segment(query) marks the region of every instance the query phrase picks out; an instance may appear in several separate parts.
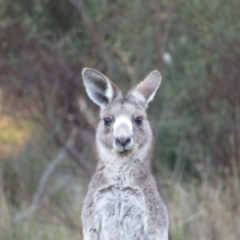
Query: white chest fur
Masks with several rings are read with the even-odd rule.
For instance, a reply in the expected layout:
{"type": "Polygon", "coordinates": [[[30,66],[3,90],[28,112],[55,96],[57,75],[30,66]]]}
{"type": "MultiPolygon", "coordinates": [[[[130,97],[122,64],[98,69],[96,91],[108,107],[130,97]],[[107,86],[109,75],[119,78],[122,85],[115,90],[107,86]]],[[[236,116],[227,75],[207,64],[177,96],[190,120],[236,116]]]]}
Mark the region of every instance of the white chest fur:
{"type": "Polygon", "coordinates": [[[140,240],[145,239],[144,234],[144,224],[146,216],[145,209],[145,202],[144,197],[141,191],[138,187],[122,186],[120,184],[111,185],[105,186],[98,190],[94,196],[95,206],[95,220],[97,231],[99,232],[99,236],[101,240],[115,240],[138,239],[140,240]]]}

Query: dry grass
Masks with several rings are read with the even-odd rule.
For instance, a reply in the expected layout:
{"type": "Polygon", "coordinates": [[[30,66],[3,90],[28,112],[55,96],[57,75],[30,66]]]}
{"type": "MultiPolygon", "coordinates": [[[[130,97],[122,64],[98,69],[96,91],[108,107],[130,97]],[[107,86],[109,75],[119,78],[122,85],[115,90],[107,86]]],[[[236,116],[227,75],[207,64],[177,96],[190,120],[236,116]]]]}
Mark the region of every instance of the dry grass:
{"type": "MultiPolygon", "coordinates": [[[[170,216],[171,235],[174,240],[190,240],[194,239],[199,240],[235,240],[240,239],[240,204],[239,206],[240,193],[238,189],[234,187],[233,179],[229,179],[230,183],[228,182],[217,187],[211,187],[208,185],[200,185],[198,186],[191,184],[184,186],[177,183],[169,183],[164,192],[170,192],[169,199],[164,198],[168,205],[170,216]]],[[[17,239],[30,239],[34,240],[39,239],[49,240],[56,239],[81,239],[81,233],[74,231],[69,227],[60,223],[56,224],[50,224],[56,222],[56,216],[50,214],[46,214],[45,221],[39,221],[39,216],[45,212],[40,209],[32,216],[32,220],[28,219],[17,225],[9,228],[5,233],[1,239],[7,240],[16,239],[14,236],[19,236],[17,239]]],[[[74,217],[76,223],[80,222],[80,217],[81,202],[83,197],[81,192],[76,192],[69,198],[72,198],[72,204],[67,206],[69,215],[74,217]]],[[[0,230],[2,234],[5,232],[0,230]]],[[[63,205],[69,203],[62,203],[63,205]]],[[[11,206],[9,208],[11,213],[11,206]]]]}
{"type": "Polygon", "coordinates": [[[192,239],[205,240],[235,240],[240,239],[240,206],[239,202],[240,198],[240,191],[236,179],[230,177],[226,182],[222,181],[216,188],[207,184],[200,185],[188,184],[186,187],[176,183],[170,183],[168,189],[171,189],[172,195],[168,204],[170,215],[171,232],[174,240],[178,240],[183,239],[188,240],[192,239]]]}

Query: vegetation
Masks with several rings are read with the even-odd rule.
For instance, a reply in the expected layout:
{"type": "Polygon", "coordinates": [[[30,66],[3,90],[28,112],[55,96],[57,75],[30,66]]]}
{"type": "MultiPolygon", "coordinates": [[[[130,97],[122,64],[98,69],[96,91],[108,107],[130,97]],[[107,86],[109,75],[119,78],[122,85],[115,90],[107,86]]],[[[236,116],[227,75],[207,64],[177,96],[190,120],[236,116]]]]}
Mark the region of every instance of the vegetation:
{"type": "Polygon", "coordinates": [[[97,108],[88,99],[84,91],[80,74],[83,67],[91,67],[103,72],[126,91],[149,72],[154,69],[160,70],[163,76],[163,82],[154,102],[148,109],[155,135],[155,148],[153,162],[153,169],[170,212],[171,233],[174,239],[240,239],[240,207],[240,80],[239,65],[240,59],[239,18],[240,0],[165,1],[117,0],[112,1],[80,0],[23,0],[15,1],[0,0],[0,216],[0,239],[81,239],[81,231],[80,212],[82,199],[95,164],[93,148],[94,131],[97,121],[97,108]]]}

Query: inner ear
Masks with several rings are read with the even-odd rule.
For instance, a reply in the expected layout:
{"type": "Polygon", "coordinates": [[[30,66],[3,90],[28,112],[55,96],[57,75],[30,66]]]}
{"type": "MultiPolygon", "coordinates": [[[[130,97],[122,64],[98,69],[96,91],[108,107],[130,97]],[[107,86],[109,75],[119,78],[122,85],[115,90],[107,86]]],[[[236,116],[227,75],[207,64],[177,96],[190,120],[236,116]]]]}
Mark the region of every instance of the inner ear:
{"type": "Polygon", "coordinates": [[[141,82],[132,90],[130,94],[138,101],[143,102],[145,106],[146,107],[147,107],[149,102],[153,100],[157,90],[159,87],[160,86],[162,77],[160,73],[156,70],[152,72],[141,82]]]}
{"type": "Polygon", "coordinates": [[[110,103],[120,92],[118,88],[103,74],[93,69],[88,68],[84,68],[82,72],[83,79],[86,90],[87,93],[91,100],[95,103],[101,107],[104,107],[110,103]]]}

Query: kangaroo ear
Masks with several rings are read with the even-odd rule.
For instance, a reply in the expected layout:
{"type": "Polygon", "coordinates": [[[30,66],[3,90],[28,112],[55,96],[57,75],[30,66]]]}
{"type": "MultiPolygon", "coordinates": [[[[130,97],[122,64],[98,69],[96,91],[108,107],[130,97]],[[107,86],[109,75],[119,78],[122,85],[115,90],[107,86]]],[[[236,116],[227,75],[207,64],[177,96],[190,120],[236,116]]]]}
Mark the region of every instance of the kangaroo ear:
{"type": "Polygon", "coordinates": [[[141,82],[135,87],[131,93],[132,96],[136,98],[137,101],[140,101],[144,103],[145,107],[147,107],[149,102],[153,100],[157,90],[159,87],[160,86],[162,77],[159,71],[155,70],[156,71],[153,71],[141,82]]]}
{"type": "Polygon", "coordinates": [[[85,88],[88,95],[92,101],[98,105],[103,108],[107,106],[120,92],[119,90],[106,76],[99,72],[93,69],[88,68],[84,68],[82,71],[82,75],[85,88]]]}

